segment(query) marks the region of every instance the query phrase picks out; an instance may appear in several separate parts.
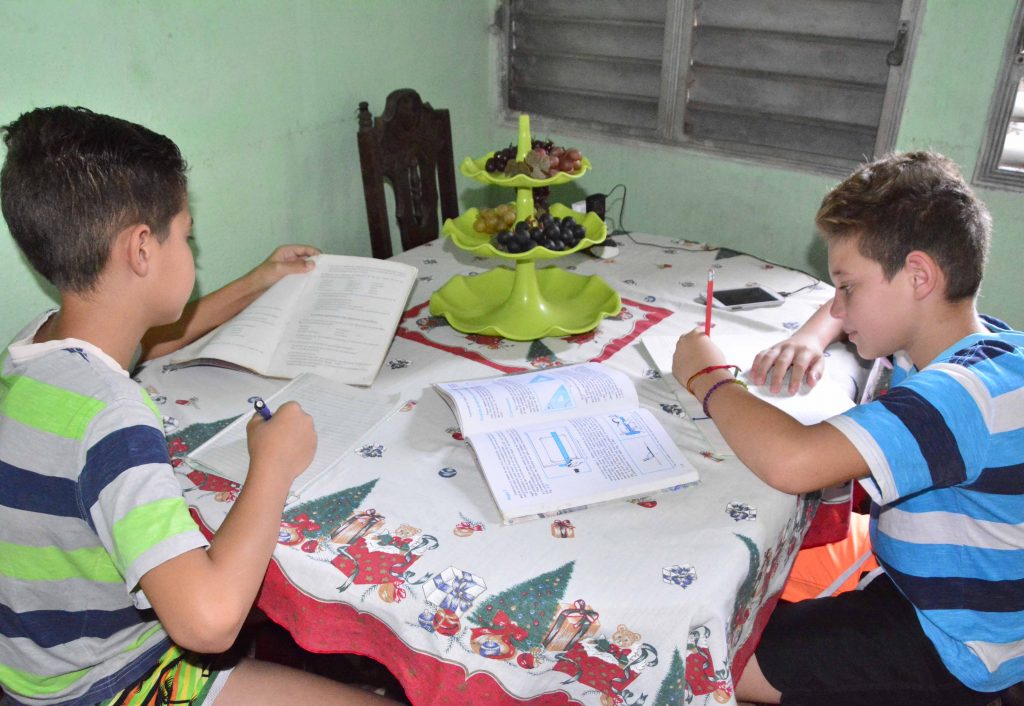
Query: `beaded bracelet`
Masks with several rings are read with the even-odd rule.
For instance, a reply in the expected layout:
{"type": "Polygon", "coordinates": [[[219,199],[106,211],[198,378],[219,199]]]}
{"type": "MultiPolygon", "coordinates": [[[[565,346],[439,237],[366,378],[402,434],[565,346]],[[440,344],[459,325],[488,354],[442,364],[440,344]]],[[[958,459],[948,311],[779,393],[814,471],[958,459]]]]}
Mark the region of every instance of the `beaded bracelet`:
{"type": "Polygon", "coordinates": [[[685,386],[687,390],[692,395],[696,396],[691,387],[693,381],[699,376],[710,373],[717,370],[729,369],[733,369],[733,378],[737,377],[740,372],[740,368],[735,365],[712,365],[698,371],[689,377],[685,386]]]}
{"type": "Polygon", "coordinates": [[[709,388],[703,399],[702,407],[704,415],[709,418],[711,417],[708,407],[709,400],[714,392],[723,385],[733,383],[740,385],[745,389],[748,389],[747,384],[741,380],[731,378],[718,381],[709,388]]]}

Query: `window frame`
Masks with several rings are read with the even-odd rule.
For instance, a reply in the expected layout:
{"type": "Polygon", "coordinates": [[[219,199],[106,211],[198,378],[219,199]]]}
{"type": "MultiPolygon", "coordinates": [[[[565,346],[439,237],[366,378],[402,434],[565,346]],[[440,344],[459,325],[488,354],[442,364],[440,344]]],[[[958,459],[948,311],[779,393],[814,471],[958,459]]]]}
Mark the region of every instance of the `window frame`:
{"type": "MultiPolygon", "coordinates": [[[[780,148],[719,141],[716,145],[706,144],[685,134],[683,125],[686,108],[686,95],[679,90],[681,74],[689,68],[682,60],[690,55],[691,39],[695,9],[701,0],[666,0],[666,36],[663,52],[657,126],[653,134],[645,136],[618,133],[612,128],[583,120],[530,114],[533,133],[554,133],[601,140],[642,147],[678,150],[682,153],[695,153],[769,167],[777,167],[833,176],[846,176],[859,163],[843,157],[829,158],[780,148]]],[[[904,106],[923,16],[925,0],[901,0],[898,37],[902,34],[903,58],[899,65],[890,68],[875,140],[874,153],[880,155],[894,149],[904,106]]],[[[498,117],[504,126],[515,127],[519,112],[509,108],[511,30],[509,0],[499,0],[492,29],[497,39],[497,86],[498,117]]]]}
{"type": "Polygon", "coordinates": [[[977,185],[1012,191],[1024,191],[1024,171],[1014,171],[1004,170],[999,167],[1018,89],[1024,77],[1024,0],[1018,0],[1003,51],[999,74],[985,127],[985,137],[972,181],[977,185]]]}

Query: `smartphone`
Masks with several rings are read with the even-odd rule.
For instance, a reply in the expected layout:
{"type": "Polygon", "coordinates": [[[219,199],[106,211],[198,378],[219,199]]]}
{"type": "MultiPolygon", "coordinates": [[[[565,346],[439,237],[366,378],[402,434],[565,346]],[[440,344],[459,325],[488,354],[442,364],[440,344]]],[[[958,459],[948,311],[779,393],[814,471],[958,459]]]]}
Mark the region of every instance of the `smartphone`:
{"type": "MultiPolygon", "coordinates": [[[[761,286],[714,290],[712,307],[729,310],[742,310],[763,307],[780,306],[784,301],[784,297],[773,290],[761,286]]],[[[706,301],[704,295],[700,295],[697,300],[703,305],[706,301]]]]}

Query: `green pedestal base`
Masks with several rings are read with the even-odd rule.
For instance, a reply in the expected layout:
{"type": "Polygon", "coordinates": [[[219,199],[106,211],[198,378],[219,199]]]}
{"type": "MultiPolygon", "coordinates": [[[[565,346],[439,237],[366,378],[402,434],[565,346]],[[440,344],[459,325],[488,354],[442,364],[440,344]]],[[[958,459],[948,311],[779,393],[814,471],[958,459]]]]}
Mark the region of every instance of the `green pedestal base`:
{"type": "Polygon", "coordinates": [[[536,270],[533,261],[518,261],[515,270],[499,267],[474,277],[456,276],[431,296],[429,311],[434,316],[443,315],[452,327],[464,333],[475,333],[525,341],[544,337],[582,333],[595,328],[601,319],[619,313],[621,306],[620,296],[598,276],[582,276],[553,267],[536,270]]]}

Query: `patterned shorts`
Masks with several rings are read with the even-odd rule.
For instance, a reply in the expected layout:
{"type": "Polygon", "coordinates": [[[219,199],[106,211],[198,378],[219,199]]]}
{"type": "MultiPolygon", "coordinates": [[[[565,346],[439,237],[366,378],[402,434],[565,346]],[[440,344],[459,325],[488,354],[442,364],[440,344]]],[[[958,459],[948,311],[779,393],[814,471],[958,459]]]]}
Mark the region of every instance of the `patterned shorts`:
{"type": "Polygon", "coordinates": [[[184,651],[177,646],[173,646],[162,655],[156,667],[137,682],[111,698],[101,702],[102,706],[211,706],[223,687],[232,669],[215,669],[212,665],[212,657],[184,651]]]}

